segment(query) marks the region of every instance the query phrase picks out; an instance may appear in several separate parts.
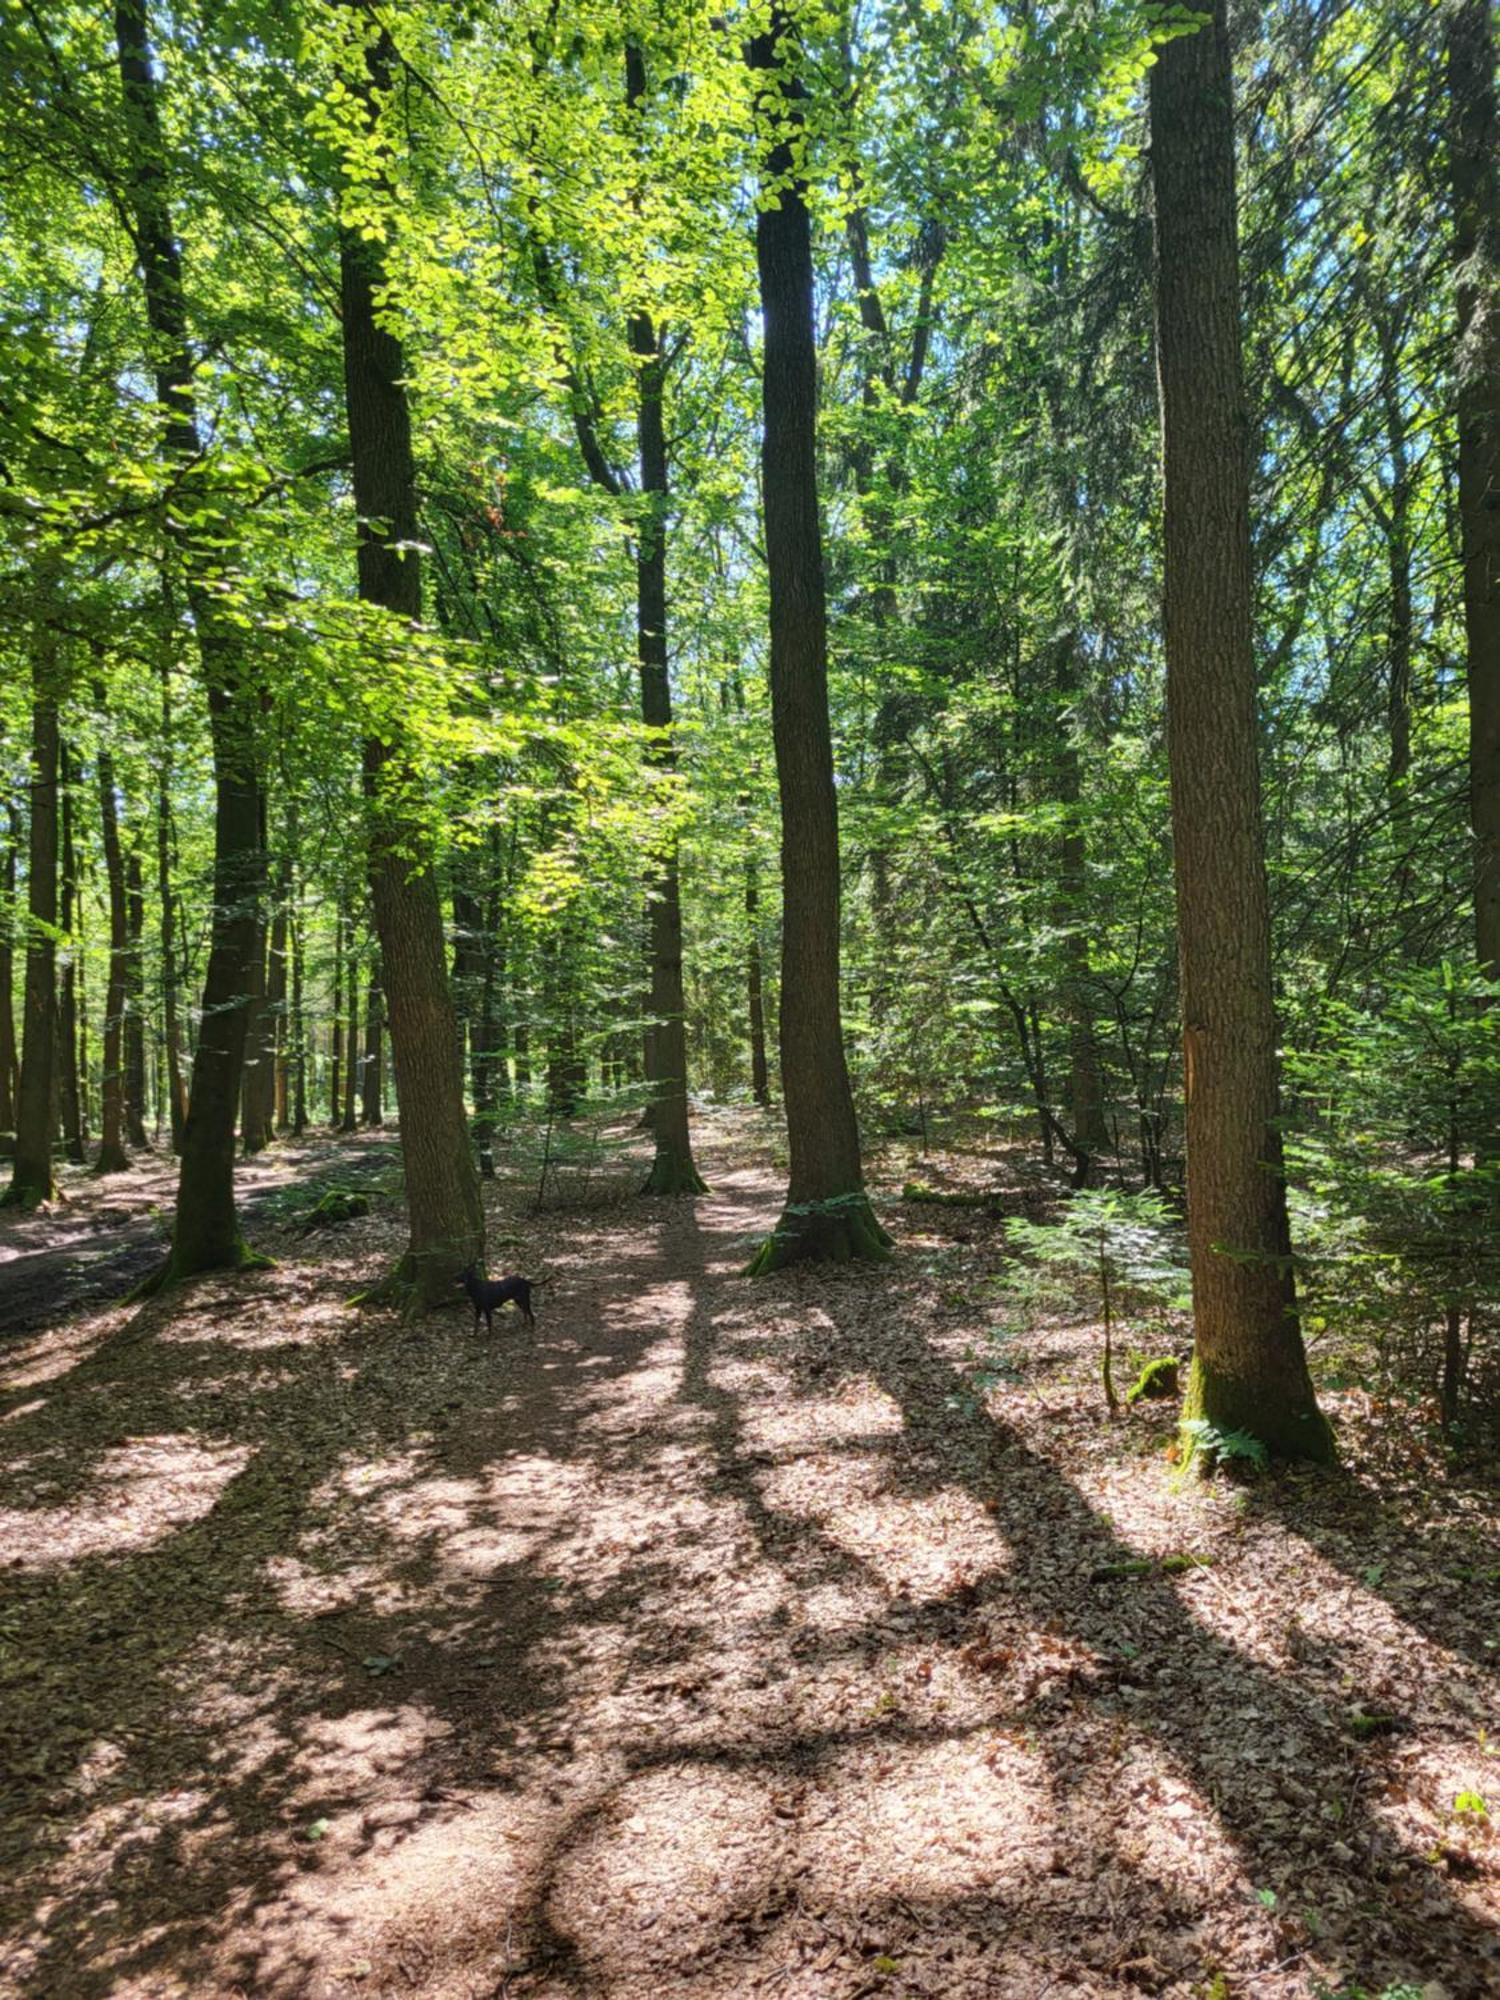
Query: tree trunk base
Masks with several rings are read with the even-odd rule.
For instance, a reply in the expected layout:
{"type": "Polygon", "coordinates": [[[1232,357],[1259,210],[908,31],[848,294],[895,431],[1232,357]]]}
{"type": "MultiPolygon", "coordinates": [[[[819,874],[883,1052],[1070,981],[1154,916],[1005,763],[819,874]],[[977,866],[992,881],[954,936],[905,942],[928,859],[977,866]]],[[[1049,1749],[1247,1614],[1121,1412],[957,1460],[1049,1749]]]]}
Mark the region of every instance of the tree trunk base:
{"type": "Polygon", "coordinates": [[[0,1208],[14,1208],[30,1211],[46,1206],[59,1197],[55,1184],[44,1184],[13,1179],[0,1198],[0,1208]]]}
{"type": "MultiPolygon", "coordinates": [[[[1221,1433],[1244,1432],[1259,1440],[1273,1459],[1332,1465],[1337,1456],[1332,1429],[1317,1405],[1310,1384],[1277,1387],[1221,1373],[1194,1352],[1181,1412],[1183,1424],[1205,1420],[1221,1433]]],[[[1194,1434],[1184,1431],[1185,1456],[1196,1456],[1194,1434]]]]}
{"type": "Polygon", "coordinates": [[[641,1187],[640,1194],[650,1196],[698,1195],[708,1193],[707,1185],[699,1175],[690,1153],[683,1153],[659,1145],[651,1169],[641,1187]]]}
{"type": "Polygon", "coordinates": [[[815,1204],[788,1204],[775,1230],[745,1268],[745,1276],[759,1276],[803,1261],[854,1262],[882,1262],[890,1259],[892,1239],[879,1223],[864,1191],[815,1204]]]}
{"type": "Polygon", "coordinates": [[[103,1176],[131,1171],[133,1163],[123,1146],[114,1146],[107,1149],[102,1148],[91,1170],[95,1176],[103,1176]]]}
{"type": "Polygon", "coordinates": [[[395,1306],[404,1319],[412,1319],[456,1303],[459,1298],[459,1272],[469,1260],[458,1258],[451,1253],[431,1254],[421,1257],[409,1249],[390,1270],[373,1284],[352,1297],[349,1302],[354,1307],[395,1306]]]}
{"type": "Polygon", "coordinates": [[[237,1238],[226,1254],[189,1262],[174,1252],[126,1296],[126,1303],[140,1303],[155,1297],[190,1279],[217,1271],[239,1273],[276,1268],[274,1259],[253,1249],[241,1239],[237,1238]]]}

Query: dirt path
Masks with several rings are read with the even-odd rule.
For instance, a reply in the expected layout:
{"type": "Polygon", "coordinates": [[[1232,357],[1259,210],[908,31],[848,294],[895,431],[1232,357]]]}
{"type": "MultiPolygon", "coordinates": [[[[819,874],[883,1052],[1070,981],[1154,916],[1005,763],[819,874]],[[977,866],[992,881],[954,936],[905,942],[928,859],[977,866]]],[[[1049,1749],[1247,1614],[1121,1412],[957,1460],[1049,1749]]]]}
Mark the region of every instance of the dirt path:
{"type": "Polygon", "coordinates": [[[706,1151],[712,1196],[518,1224],[517,1265],[549,1271],[536,1337],[474,1338],[458,1313],[413,1330],[341,1304],[392,1238],[381,1214],[317,1252],[286,1242],[278,1271],[31,1340],[6,1372],[0,1614],[7,1991],[26,1996],[678,1996],[1266,1996],[1408,1980],[1461,2000],[1498,1990],[1496,1840],[1450,1806],[1467,1784],[1497,1793],[1494,1587],[1474,1587],[1494,1515],[1455,1495],[1441,1521],[1353,1479],[1275,1484],[1254,1495],[1174,1490],[1158,1455],[1166,1416],[1105,1428],[1071,1334],[1030,1355],[1024,1382],[980,1394],[962,1358],[989,1320],[983,1281],[996,1247],[923,1238],[911,1215],[893,1272],[792,1274],[752,1286],[736,1273],[775,1211],[779,1183],[730,1126],[706,1151]],[[1141,1571],[1139,1558],[1187,1552],[1191,1566],[1141,1571]]]}

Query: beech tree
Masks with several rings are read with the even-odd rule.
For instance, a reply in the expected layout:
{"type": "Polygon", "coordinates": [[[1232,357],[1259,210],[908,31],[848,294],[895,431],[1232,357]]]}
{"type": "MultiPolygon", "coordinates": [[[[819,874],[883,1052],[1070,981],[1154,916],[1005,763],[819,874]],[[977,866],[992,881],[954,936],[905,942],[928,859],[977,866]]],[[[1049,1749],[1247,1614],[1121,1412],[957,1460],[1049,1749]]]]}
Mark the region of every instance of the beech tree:
{"type": "Polygon", "coordinates": [[[763,152],[755,239],[764,332],[762,482],[769,600],[772,719],[780,800],[783,913],[780,1050],[790,1152],[789,1184],[782,1220],[750,1266],[758,1274],[804,1258],[879,1259],[888,1254],[889,1239],[873,1213],[864,1185],[857,1126],[844,1051],[839,992],[839,839],[827,687],[827,621],[816,464],[817,372],[810,217],[807,202],[798,40],[789,10],[776,5],[767,30],[751,40],[748,60],[757,82],[757,128],[763,152]]]}

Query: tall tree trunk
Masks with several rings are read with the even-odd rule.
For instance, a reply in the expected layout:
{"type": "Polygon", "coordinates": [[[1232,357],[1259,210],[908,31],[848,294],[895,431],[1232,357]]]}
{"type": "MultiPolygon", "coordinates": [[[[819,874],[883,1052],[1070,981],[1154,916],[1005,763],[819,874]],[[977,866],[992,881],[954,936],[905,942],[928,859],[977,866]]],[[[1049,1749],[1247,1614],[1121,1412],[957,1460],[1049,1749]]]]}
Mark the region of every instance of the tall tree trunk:
{"type": "Polygon", "coordinates": [[[56,1050],[58,1082],[57,1090],[65,1155],[71,1163],[83,1165],[86,1157],[79,1065],[79,979],[82,949],[81,910],[74,822],[74,790],[79,768],[66,746],[60,744],[62,870],[60,919],[63,953],[59,969],[56,1050]]]}
{"type": "Polygon", "coordinates": [[[157,880],[160,932],[163,1038],[172,1152],[180,1155],[187,1107],[182,1065],[175,894],[173,886],[173,825],[171,803],[173,725],[169,661],[163,660],[161,672],[161,737],[157,749],[157,880]]]}
{"type": "Polygon", "coordinates": [[[287,1091],[287,991],[288,907],[291,891],[292,867],[290,850],[284,844],[276,868],[271,936],[267,963],[266,1028],[263,1038],[264,1058],[267,1067],[262,1112],[269,1135],[286,1131],[288,1120],[287,1091]]]}
{"type": "Polygon", "coordinates": [[[1094,1161],[1109,1145],[1101,1077],[1101,1068],[1091,1002],[1092,972],[1086,924],[1087,846],[1081,813],[1082,789],[1079,749],[1075,736],[1078,683],[1077,633],[1070,630],[1061,637],[1058,650],[1059,744],[1057,771],[1058,802],[1067,813],[1060,845],[1059,922],[1063,933],[1064,1001],[1068,1024],[1068,1102],[1075,1143],[1074,1185],[1089,1184],[1094,1161]]]}
{"type": "MultiPolygon", "coordinates": [[[[409,1247],[393,1281],[417,1305],[451,1302],[459,1272],[484,1254],[484,1212],[467,1130],[454,1005],[448,981],[441,904],[428,833],[399,804],[402,774],[400,753],[373,735],[364,744],[364,775],[369,821],[368,861],[394,1068],[410,1227],[409,1247]]],[[[359,528],[358,577],[360,600],[390,616],[381,641],[401,645],[401,626],[420,621],[422,606],[415,475],[404,356],[387,305],[375,306],[387,287],[380,244],[345,225],[340,236],[342,323],[346,400],[359,528]]],[[[392,52],[388,32],[382,28],[365,49],[366,75],[357,82],[373,128],[389,84],[392,52]]]]}
{"type": "Polygon", "coordinates": [[[1258,765],[1246,405],[1242,379],[1231,69],[1225,0],[1214,0],[1211,24],[1165,43],[1151,72],[1151,159],[1155,201],[1157,322],[1165,508],[1165,635],[1169,751],[1186,1079],[1188,1232],[1196,1333],[1184,1418],[1253,1434],[1277,1455],[1330,1459],[1333,1439],[1314,1398],[1296,1312],[1277,1114],[1278,1077],[1258,765]]]}
{"type": "Polygon", "coordinates": [[[1490,0],[1451,0],[1446,33],[1449,98],[1449,146],[1454,203],[1458,338],[1456,360],[1459,504],[1470,721],[1470,807],[1474,846],[1475,940],[1479,966],[1488,978],[1500,978],[1500,177],[1493,27],[1490,0]]]}
{"type": "Polygon", "coordinates": [[[0,871],[0,897],[4,897],[0,913],[0,1132],[13,1133],[15,1124],[18,1057],[13,1008],[14,940],[19,928],[16,898],[18,853],[20,842],[20,819],[13,802],[6,801],[7,835],[4,847],[3,867],[0,871]]]}
{"type": "MultiPolygon", "coordinates": [[[[273,1034],[266,1009],[268,929],[264,900],[258,909],[252,953],[248,969],[244,1064],[242,1069],[240,1115],[241,1147],[247,1158],[265,1149],[271,1139],[268,1085],[272,1082],[268,1046],[273,1034]]],[[[268,850],[268,812],[264,789],[260,798],[260,839],[263,856],[268,850]]]]}
{"type": "Polygon", "coordinates": [[[484,994],[487,982],[493,979],[493,963],[484,932],[481,905],[470,889],[456,884],[453,893],[454,940],[452,977],[461,1063],[467,1055],[473,1111],[471,1130],[480,1174],[487,1179],[494,1175],[493,1149],[492,1049],[485,1037],[484,994]]]}
{"type": "Polygon", "coordinates": [[[340,906],[336,913],[331,1005],[330,1058],[328,1124],[336,1129],[341,1109],[344,1038],[342,1011],[344,987],[344,950],[345,924],[343,910],[340,906]]]}
{"type": "MultiPolygon", "coordinates": [[[[109,918],[109,959],[103,1030],[103,1064],[101,1086],[101,1141],[94,1172],[106,1174],[128,1170],[130,1163],[124,1144],[125,1112],[124,1019],[127,990],[128,933],[125,877],[120,834],[118,798],[112,752],[101,746],[96,759],[103,855],[105,862],[109,918]]],[[[102,717],[106,706],[103,688],[95,689],[95,707],[102,717]]]]}
{"type": "MultiPolygon", "coordinates": [[[[658,770],[669,779],[676,769],[667,628],[666,547],[669,471],[664,415],[666,366],[659,333],[647,311],[631,313],[627,338],[636,363],[639,514],[636,533],[637,649],[643,722],[653,733],[650,754],[658,770]]],[[[655,1156],[642,1192],[659,1196],[705,1191],[693,1159],[689,1119],[680,875],[677,837],[674,833],[659,861],[649,892],[650,969],[649,1030],[644,1046],[655,1156]]],[[[625,52],[627,102],[632,112],[642,111],[646,92],[645,62],[639,45],[630,41],[625,52]]]]}
{"type": "Polygon", "coordinates": [[[307,1044],[304,1002],[304,933],[300,897],[300,877],[294,877],[293,905],[289,918],[291,945],[291,1046],[290,1050],[291,1124],[293,1135],[300,1138],[305,1133],[308,1121],[307,1092],[307,1044]]]}
{"type": "Polygon", "coordinates": [[[32,727],[29,782],[28,909],[21,1062],[17,1103],[16,1148],[11,1178],[2,1205],[32,1208],[49,1200],[53,1192],[52,1151],[55,1033],[56,928],[58,911],[59,753],[58,698],[55,636],[49,627],[50,603],[39,604],[32,653],[32,727]]]}
{"type": "MultiPolygon", "coordinates": [[[[263,1263],[249,1252],[240,1234],[234,1196],[234,1140],[245,1042],[247,977],[255,942],[263,874],[259,776],[253,704],[238,635],[225,622],[208,574],[221,575],[232,560],[208,495],[199,506],[182,509],[188,524],[173,529],[207,695],[215,793],[213,907],[201,1019],[184,1130],[173,1243],[166,1265],[140,1288],[143,1294],[199,1271],[263,1263]]],[[[155,357],[155,386],[167,453],[189,484],[202,455],[179,252],[172,225],[156,82],[150,65],[147,0],[115,0],[115,34],[127,134],[126,186],[155,357]]]]}
{"type": "Polygon", "coordinates": [[[379,960],[378,953],[372,955],[366,1003],[366,1021],[361,1093],[361,1122],[370,1127],[379,1127],[383,1124],[382,1081],[383,1051],[382,995],[379,960]]]}
{"type": "Polygon", "coordinates": [[[342,1109],[338,1130],[342,1133],[351,1133],[357,1130],[356,1110],[361,1073],[359,1029],[359,958],[351,940],[346,976],[347,1006],[345,1033],[346,1063],[342,1109]]]}
{"type": "Polygon", "coordinates": [[[127,948],[124,1030],[125,1117],[126,1145],[142,1150],[150,1148],[146,1130],[147,1082],[143,965],[144,961],[144,886],[142,865],[138,843],[133,837],[125,855],[125,881],[127,948]]]}
{"type": "Polygon", "coordinates": [[[817,389],[810,223],[804,183],[787,132],[802,95],[787,9],[774,4],[768,32],[757,36],[748,48],[766,140],[761,182],[768,198],[757,215],[757,253],[764,332],[762,476],[769,589],[772,716],[782,820],[783,948],[780,1006],[781,1073],[790,1148],[789,1189],[781,1222],[750,1265],[757,1273],[803,1258],[882,1258],[890,1245],[864,1190],[858,1134],[842,1039],[839,986],[839,847],[827,681],[826,602],[816,474],[817,389]]]}
{"type": "Polygon", "coordinates": [[[770,1107],[770,1096],[764,1001],[764,981],[760,933],[758,869],[755,854],[751,852],[746,855],[744,899],[748,937],[747,968],[748,1018],[753,1102],[762,1109],[770,1107]]]}

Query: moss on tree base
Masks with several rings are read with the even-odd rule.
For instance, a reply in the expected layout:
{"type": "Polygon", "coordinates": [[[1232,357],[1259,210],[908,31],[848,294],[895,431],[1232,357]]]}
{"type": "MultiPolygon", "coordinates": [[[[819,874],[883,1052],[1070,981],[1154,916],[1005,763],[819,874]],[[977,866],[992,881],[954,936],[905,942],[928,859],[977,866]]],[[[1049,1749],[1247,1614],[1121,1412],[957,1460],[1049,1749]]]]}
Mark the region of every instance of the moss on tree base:
{"type": "Polygon", "coordinates": [[[671,1149],[658,1147],[651,1169],[639,1190],[642,1195],[662,1196],[695,1195],[708,1192],[707,1185],[698,1173],[690,1154],[685,1155],[671,1149]]]}
{"type": "Polygon", "coordinates": [[[854,1262],[883,1262],[891,1256],[891,1238],[876,1219],[867,1195],[861,1190],[822,1203],[788,1204],[777,1227],[744,1269],[747,1276],[759,1276],[803,1261],[854,1262]]]}
{"type": "MultiPolygon", "coordinates": [[[[1333,1465],[1337,1455],[1332,1429],[1318,1407],[1310,1383],[1271,1386],[1218,1371],[1195,1350],[1180,1415],[1183,1425],[1205,1422],[1224,1435],[1242,1432],[1260,1441],[1272,1459],[1333,1465]]],[[[1184,1455],[1192,1459],[1201,1440],[1199,1433],[1183,1430],[1184,1455]]]]}
{"type": "Polygon", "coordinates": [[[0,1197],[0,1208],[15,1208],[27,1211],[33,1211],[50,1203],[58,1195],[55,1186],[31,1182],[18,1182],[13,1180],[0,1197]]]}
{"type": "Polygon", "coordinates": [[[275,1268],[275,1260],[253,1249],[241,1239],[237,1239],[225,1255],[188,1262],[175,1251],[127,1295],[126,1303],[139,1303],[153,1298],[187,1280],[218,1271],[237,1273],[275,1268]]]}
{"type": "Polygon", "coordinates": [[[450,1252],[420,1255],[409,1249],[386,1274],[349,1300],[351,1306],[395,1306],[406,1320],[455,1304],[459,1298],[459,1274],[473,1259],[450,1252]]]}

